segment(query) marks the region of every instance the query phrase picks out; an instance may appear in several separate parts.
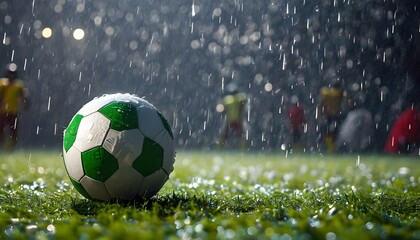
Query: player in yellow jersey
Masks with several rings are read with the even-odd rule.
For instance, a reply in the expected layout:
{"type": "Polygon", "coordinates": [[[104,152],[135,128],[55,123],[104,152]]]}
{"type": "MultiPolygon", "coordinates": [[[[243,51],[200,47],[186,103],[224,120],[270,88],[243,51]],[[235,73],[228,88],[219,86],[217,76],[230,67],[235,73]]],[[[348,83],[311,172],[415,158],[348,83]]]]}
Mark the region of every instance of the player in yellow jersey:
{"type": "Polygon", "coordinates": [[[12,150],[15,146],[17,138],[18,130],[18,114],[22,106],[27,104],[28,98],[28,91],[25,87],[23,81],[17,78],[17,65],[13,63],[8,65],[8,68],[5,77],[0,79],[0,143],[4,138],[5,130],[8,134],[7,139],[6,149],[12,150]]]}
{"type": "Polygon", "coordinates": [[[223,106],[226,113],[226,122],[222,130],[222,134],[219,141],[219,145],[222,149],[224,147],[229,137],[233,136],[239,139],[239,144],[242,149],[245,149],[247,146],[247,142],[245,136],[245,132],[243,118],[243,113],[245,108],[246,102],[246,95],[243,93],[238,91],[236,84],[228,84],[225,90],[229,93],[223,99],[223,106]]]}
{"type": "Polygon", "coordinates": [[[344,95],[344,90],[337,84],[325,87],[322,87],[320,91],[321,99],[321,110],[326,118],[327,126],[325,140],[326,147],[328,152],[335,152],[335,144],[334,144],[338,127],[338,122],[341,112],[342,103],[344,95]]]}

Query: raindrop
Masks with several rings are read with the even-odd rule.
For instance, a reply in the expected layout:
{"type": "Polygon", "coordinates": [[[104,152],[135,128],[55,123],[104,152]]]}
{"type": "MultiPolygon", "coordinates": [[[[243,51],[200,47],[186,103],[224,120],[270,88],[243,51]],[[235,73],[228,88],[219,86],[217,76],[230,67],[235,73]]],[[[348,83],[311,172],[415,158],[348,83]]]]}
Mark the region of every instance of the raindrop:
{"type": "Polygon", "coordinates": [[[9,45],[10,43],[10,38],[8,37],[7,36],[5,32],[4,34],[2,43],[5,45],[9,45]]]}
{"type": "Polygon", "coordinates": [[[51,101],[51,96],[48,97],[47,111],[49,112],[50,111],[51,101]]]}
{"type": "Polygon", "coordinates": [[[286,68],[286,64],[287,64],[286,60],[286,56],[284,53],[283,55],[282,70],[285,70],[286,68]]]}

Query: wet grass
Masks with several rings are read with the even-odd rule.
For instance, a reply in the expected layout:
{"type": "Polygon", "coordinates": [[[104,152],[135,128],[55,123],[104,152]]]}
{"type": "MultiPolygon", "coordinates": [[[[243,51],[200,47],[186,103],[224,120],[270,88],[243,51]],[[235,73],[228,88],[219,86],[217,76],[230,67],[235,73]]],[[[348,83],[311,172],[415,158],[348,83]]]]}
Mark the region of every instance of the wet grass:
{"type": "Polygon", "coordinates": [[[420,239],[420,158],[368,155],[359,156],[355,155],[344,156],[296,155],[286,157],[282,154],[202,152],[182,152],[177,154],[175,169],[169,180],[157,197],[147,201],[136,200],[128,203],[103,203],[86,200],[70,185],[59,152],[23,151],[14,153],[0,153],[0,235],[0,239],[174,239],[182,238],[213,239],[352,239],[420,239]]]}

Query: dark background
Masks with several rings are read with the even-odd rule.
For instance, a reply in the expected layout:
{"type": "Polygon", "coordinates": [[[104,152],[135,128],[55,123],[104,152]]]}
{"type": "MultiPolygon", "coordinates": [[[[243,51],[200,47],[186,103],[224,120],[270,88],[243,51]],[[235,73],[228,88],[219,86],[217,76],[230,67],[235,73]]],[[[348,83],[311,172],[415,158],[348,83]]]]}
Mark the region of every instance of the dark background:
{"type": "Polygon", "coordinates": [[[95,97],[106,93],[129,92],[143,97],[159,108],[172,125],[178,148],[214,148],[223,120],[223,114],[216,112],[216,107],[224,93],[224,86],[234,80],[249,97],[249,110],[246,117],[250,130],[251,149],[264,150],[278,149],[287,139],[288,128],[285,110],[292,95],[298,95],[306,109],[309,130],[305,133],[307,150],[314,151],[321,149],[317,140],[320,134],[314,108],[319,104],[319,88],[338,80],[350,95],[362,92],[366,97],[366,106],[374,116],[374,134],[371,151],[382,151],[385,140],[395,118],[407,105],[407,97],[415,86],[416,79],[406,79],[407,71],[416,75],[419,64],[417,59],[420,25],[419,3],[415,1],[379,0],[276,0],[265,1],[243,0],[176,0],[68,1],[64,0],[44,1],[0,1],[1,67],[13,61],[18,65],[19,74],[31,92],[31,107],[20,115],[19,147],[61,148],[63,130],[81,106],[95,97]],[[77,27],[85,30],[85,39],[78,41],[72,38],[72,33],[77,27]],[[46,26],[53,30],[52,38],[44,39],[40,33],[46,26]]]}

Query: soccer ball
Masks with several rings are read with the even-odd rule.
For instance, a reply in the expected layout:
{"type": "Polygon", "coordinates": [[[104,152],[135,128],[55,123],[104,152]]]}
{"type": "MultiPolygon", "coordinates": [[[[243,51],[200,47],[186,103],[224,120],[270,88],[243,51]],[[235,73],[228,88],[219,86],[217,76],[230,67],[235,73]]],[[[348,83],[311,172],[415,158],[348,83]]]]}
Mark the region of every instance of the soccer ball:
{"type": "Polygon", "coordinates": [[[82,107],[75,115],[64,132],[63,151],[64,164],[70,180],[79,193],[88,199],[105,201],[116,200],[130,200],[137,197],[147,199],[157,194],[169,177],[169,175],[173,170],[175,156],[172,131],[167,121],[159,111],[151,104],[145,100],[130,94],[109,94],[92,100],[82,107]]]}

